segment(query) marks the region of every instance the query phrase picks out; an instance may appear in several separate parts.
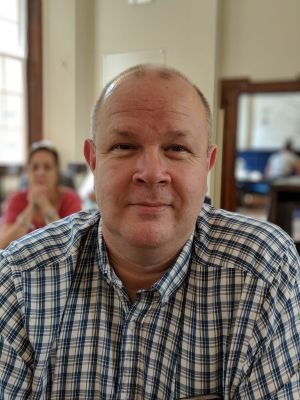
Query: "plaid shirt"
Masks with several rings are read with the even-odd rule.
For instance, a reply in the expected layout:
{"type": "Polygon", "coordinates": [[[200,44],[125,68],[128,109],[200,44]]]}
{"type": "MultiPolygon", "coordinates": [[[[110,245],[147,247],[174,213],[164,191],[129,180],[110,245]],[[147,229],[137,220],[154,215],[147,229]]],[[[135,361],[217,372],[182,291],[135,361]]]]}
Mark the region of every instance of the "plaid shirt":
{"type": "Polygon", "coordinates": [[[223,399],[273,399],[300,400],[300,312],[299,259],[290,238],[271,224],[260,222],[205,205],[197,222],[194,235],[188,241],[176,261],[159,281],[148,290],[140,290],[135,303],[131,304],[122,284],[109,264],[101,229],[100,214],[77,213],[16,241],[0,254],[0,399],[64,399],[152,399],[174,399],[214,392],[221,394],[223,399]]]}

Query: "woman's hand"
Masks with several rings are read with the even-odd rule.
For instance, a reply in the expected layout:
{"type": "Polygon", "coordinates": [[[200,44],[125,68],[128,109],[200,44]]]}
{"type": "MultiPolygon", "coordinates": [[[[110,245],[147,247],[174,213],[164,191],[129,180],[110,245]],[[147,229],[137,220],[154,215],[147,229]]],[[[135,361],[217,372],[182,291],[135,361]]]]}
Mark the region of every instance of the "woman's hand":
{"type": "Polygon", "coordinates": [[[52,208],[48,193],[47,188],[45,185],[41,184],[37,184],[32,186],[31,186],[28,193],[28,201],[32,206],[38,210],[43,214],[50,208],[52,208]]]}
{"type": "Polygon", "coordinates": [[[32,221],[34,213],[34,209],[32,204],[29,204],[24,210],[23,212],[19,214],[16,220],[16,223],[17,227],[23,231],[23,230],[26,232],[31,229],[32,229],[32,221]]]}
{"type": "Polygon", "coordinates": [[[32,220],[34,213],[33,205],[29,204],[18,216],[15,222],[11,224],[5,224],[0,226],[0,249],[4,249],[10,242],[22,236],[32,229],[34,228],[32,224],[32,220]]]}
{"type": "Polygon", "coordinates": [[[47,224],[56,220],[59,219],[58,213],[57,212],[51,203],[46,186],[41,184],[31,186],[28,195],[28,199],[29,203],[33,206],[36,211],[40,213],[44,220],[45,224],[47,224]]]}

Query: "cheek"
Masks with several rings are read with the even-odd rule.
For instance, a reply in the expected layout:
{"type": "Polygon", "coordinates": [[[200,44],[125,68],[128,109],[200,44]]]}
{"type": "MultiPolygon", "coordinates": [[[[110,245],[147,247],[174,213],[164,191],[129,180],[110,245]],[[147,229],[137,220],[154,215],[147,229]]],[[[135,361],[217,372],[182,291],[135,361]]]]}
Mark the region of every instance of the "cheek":
{"type": "Polygon", "coordinates": [[[207,190],[207,186],[205,182],[201,181],[197,181],[195,182],[191,182],[191,184],[186,188],[185,195],[185,208],[191,212],[193,212],[192,213],[196,211],[198,213],[202,206],[204,200],[205,194],[207,190]]]}
{"type": "Polygon", "coordinates": [[[180,213],[183,213],[187,219],[190,217],[194,218],[195,216],[199,215],[201,208],[203,204],[205,195],[207,191],[207,186],[206,177],[202,174],[186,174],[181,180],[180,188],[179,189],[175,187],[175,191],[176,191],[180,198],[180,208],[179,206],[180,213]]]}
{"type": "Polygon", "coordinates": [[[126,188],[130,185],[131,180],[129,170],[124,166],[104,163],[102,164],[98,164],[95,171],[95,189],[99,200],[109,202],[111,197],[114,201],[116,196],[125,192],[126,188]]]}
{"type": "Polygon", "coordinates": [[[179,184],[182,192],[185,196],[187,198],[193,201],[193,198],[198,196],[199,197],[202,193],[206,191],[207,185],[207,175],[203,166],[196,168],[188,168],[180,171],[180,173],[176,175],[176,180],[179,184]]]}
{"type": "Polygon", "coordinates": [[[206,177],[202,174],[198,175],[191,176],[186,180],[185,189],[185,202],[184,213],[193,219],[198,216],[201,210],[207,190],[207,184],[206,177]]]}
{"type": "Polygon", "coordinates": [[[27,173],[28,184],[31,185],[34,183],[34,175],[31,171],[30,173],[27,173]]]}
{"type": "Polygon", "coordinates": [[[51,170],[48,174],[48,175],[50,178],[52,182],[56,184],[58,182],[59,178],[58,172],[55,170],[51,170]]]}
{"type": "Polygon", "coordinates": [[[116,162],[109,160],[110,161],[99,163],[97,164],[95,172],[95,178],[101,185],[105,185],[107,182],[110,186],[121,184],[121,182],[127,182],[131,180],[133,169],[131,163],[127,162],[122,162],[118,161],[116,162]]]}

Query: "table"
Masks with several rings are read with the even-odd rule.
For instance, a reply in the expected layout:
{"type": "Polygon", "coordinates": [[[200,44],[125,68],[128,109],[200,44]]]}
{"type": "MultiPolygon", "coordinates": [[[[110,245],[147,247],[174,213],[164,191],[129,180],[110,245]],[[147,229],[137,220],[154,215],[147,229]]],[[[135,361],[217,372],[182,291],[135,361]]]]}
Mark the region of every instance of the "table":
{"type": "MultiPolygon", "coordinates": [[[[268,220],[276,224],[286,231],[290,236],[294,237],[296,234],[296,232],[293,232],[293,228],[295,225],[293,220],[296,210],[300,208],[300,176],[290,176],[292,177],[281,178],[276,180],[271,183],[270,192],[270,204],[268,216],[268,220]]],[[[300,245],[300,241],[296,239],[296,245],[299,252],[300,245]]],[[[299,236],[299,234],[297,233],[297,239],[299,236]]]]}

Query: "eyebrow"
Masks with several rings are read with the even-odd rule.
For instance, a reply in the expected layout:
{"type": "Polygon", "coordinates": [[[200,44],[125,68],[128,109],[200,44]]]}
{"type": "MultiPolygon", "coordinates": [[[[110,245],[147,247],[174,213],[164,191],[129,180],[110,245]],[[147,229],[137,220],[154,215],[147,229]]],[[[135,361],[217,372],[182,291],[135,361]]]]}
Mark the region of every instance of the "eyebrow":
{"type": "MultiPolygon", "coordinates": [[[[121,137],[126,138],[134,138],[138,137],[138,134],[128,130],[114,130],[111,132],[111,136],[121,137]]],[[[174,130],[169,130],[171,131],[167,131],[164,135],[164,137],[177,138],[190,136],[188,131],[174,130]]]]}

